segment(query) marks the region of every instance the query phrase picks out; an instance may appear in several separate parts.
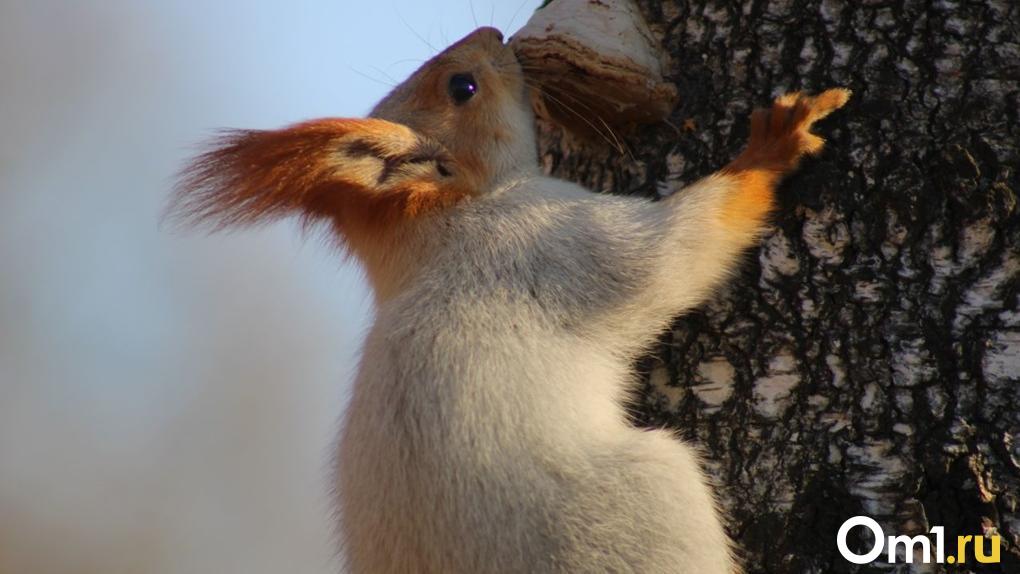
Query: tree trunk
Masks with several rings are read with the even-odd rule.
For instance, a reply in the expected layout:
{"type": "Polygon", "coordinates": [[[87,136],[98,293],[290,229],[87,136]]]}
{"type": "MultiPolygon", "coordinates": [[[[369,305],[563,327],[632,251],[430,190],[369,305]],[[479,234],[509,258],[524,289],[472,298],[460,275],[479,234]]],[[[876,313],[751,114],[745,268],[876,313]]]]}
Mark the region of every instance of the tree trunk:
{"type": "Polygon", "coordinates": [[[826,150],[782,184],[774,226],[734,278],[699,309],[677,320],[655,353],[637,364],[646,381],[637,424],[676,428],[703,448],[749,573],[926,572],[1020,572],[1020,211],[1016,204],[1020,158],[1020,4],[1012,0],[939,1],[903,0],[876,1],[796,0],[735,3],[699,0],[664,2],[638,2],[672,61],[667,69],[681,96],[669,122],[625,136],[632,158],[599,143],[583,144],[549,126],[542,126],[542,153],[547,171],[604,192],[655,195],[658,181],[690,182],[719,168],[738,153],[746,137],[750,111],[782,92],[844,86],[855,91],[851,103],[815,128],[829,142],[826,150]],[[964,566],[886,564],[852,565],[837,552],[836,532],[853,515],[873,516],[889,535],[928,533],[931,526],[944,525],[948,555],[955,554],[957,535],[1002,535],[1001,564],[977,564],[970,549],[964,566]]]}

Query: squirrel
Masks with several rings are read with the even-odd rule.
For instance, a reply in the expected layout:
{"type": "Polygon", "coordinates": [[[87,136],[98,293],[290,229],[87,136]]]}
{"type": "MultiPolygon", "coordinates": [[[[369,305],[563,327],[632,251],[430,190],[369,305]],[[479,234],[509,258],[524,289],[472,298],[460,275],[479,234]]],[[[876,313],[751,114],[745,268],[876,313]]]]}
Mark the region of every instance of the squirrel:
{"type": "Polygon", "coordinates": [[[368,334],[336,450],[336,492],[342,560],[351,573],[668,573],[729,574],[740,570],[696,450],[665,430],[644,430],[630,425],[625,411],[633,361],[676,316],[708,298],[764,230],[779,179],[824,145],[808,128],[847,102],[850,91],[832,88],[816,96],[791,93],[752,113],[747,148],[721,170],[660,201],[594,193],[572,183],[543,175],[539,167],[534,119],[521,65],[497,29],[482,27],[435,56],[383,99],[365,119],[319,119],[275,131],[228,131],[183,171],[171,209],[186,220],[220,227],[253,224],[295,214],[309,224],[323,223],[338,243],[362,265],[374,293],[375,321],[368,334]]]}

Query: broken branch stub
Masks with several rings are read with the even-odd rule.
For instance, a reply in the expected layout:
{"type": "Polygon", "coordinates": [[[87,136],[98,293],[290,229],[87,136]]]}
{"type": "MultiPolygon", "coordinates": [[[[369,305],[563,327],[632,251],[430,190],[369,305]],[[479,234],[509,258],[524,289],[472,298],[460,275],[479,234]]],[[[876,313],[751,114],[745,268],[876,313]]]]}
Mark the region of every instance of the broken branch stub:
{"type": "Polygon", "coordinates": [[[533,99],[537,113],[579,134],[590,135],[601,133],[607,125],[613,128],[660,122],[668,117],[677,102],[677,88],[662,78],[662,52],[637,6],[630,0],[556,0],[537,10],[528,22],[510,41],[530,83],[536,88],[533,99]]]}

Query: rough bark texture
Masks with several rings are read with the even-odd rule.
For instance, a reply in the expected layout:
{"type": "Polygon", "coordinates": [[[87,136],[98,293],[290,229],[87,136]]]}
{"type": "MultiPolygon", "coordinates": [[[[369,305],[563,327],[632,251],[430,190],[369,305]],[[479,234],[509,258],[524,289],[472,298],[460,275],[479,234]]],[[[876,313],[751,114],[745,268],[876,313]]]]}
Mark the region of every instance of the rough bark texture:
{"type": "Polygon", "coordinates": [[[773,228],[732,281],[701,309],[679,319],[656,353],[638,363],[647,380],[638,423],[676,428],[703,447],[732,522],[730,531],[743,549],[750,573],[925,572],[1020,572],[1020,209],[1016,206],[1020,180],[1020,3],[1010,0],[960,2],[908,0],[845,2],[828,0],[734,2],[689,1],[639,3],[672,59],[668,70],[682,97],[669,122],[625,137],[633,158],[598,144],[580,144],[553,128],[543,127],[542,150],[547,171],[605,192],[653,195],[662,181],[690,182],[724,165],[742,147],[750,111],[783,91],[845,86],[854,90],[852,103],[817,128],[829,140],[828,149],[783,184],[773,228]],[[843,520],[858,513],[875,517],[889,534],[917,534],[943,524],[951,554],[958,534],[1001,534],[1001,564],[854,566],[839,556],[834,539],[843,520]]]}

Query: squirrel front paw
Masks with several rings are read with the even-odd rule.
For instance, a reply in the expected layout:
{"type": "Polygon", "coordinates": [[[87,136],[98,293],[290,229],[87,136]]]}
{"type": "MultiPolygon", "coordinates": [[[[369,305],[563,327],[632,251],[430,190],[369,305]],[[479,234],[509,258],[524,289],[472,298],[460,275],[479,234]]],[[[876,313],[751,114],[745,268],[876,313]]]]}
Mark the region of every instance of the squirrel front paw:
{"type": "Polygon", "coordinates": [[[775,186],[782,176],[795,168],[801,157],[820,152],[825,141],[809,131],[812,124],[843,106],[850,98],[850,90],[836,88],[828,90],[817,96],[807,96],[797,92],[778,97],[770,109],[756,109],[752,115],[748,145],[740,155],[720,171],[717,177],[732,183],[732,190],[723,205],[722,218],[725,226],[737,237],[751,237],[761,226],[773,204],[775,186]]]}
{"type": "Polygon", "coordinates": [[[725,170],[732,172],[765,170],[780,174],[792,170],[803,156],[817,154],[822,148],[825,140],[809,131],[813,124],[843,106],[849,99],[851,91],[841,88],[828,89],[815,97],[795,92],[776,98],[771,108],[757,109],[752,113],[750,131],[747,147],[725,170]]]}

